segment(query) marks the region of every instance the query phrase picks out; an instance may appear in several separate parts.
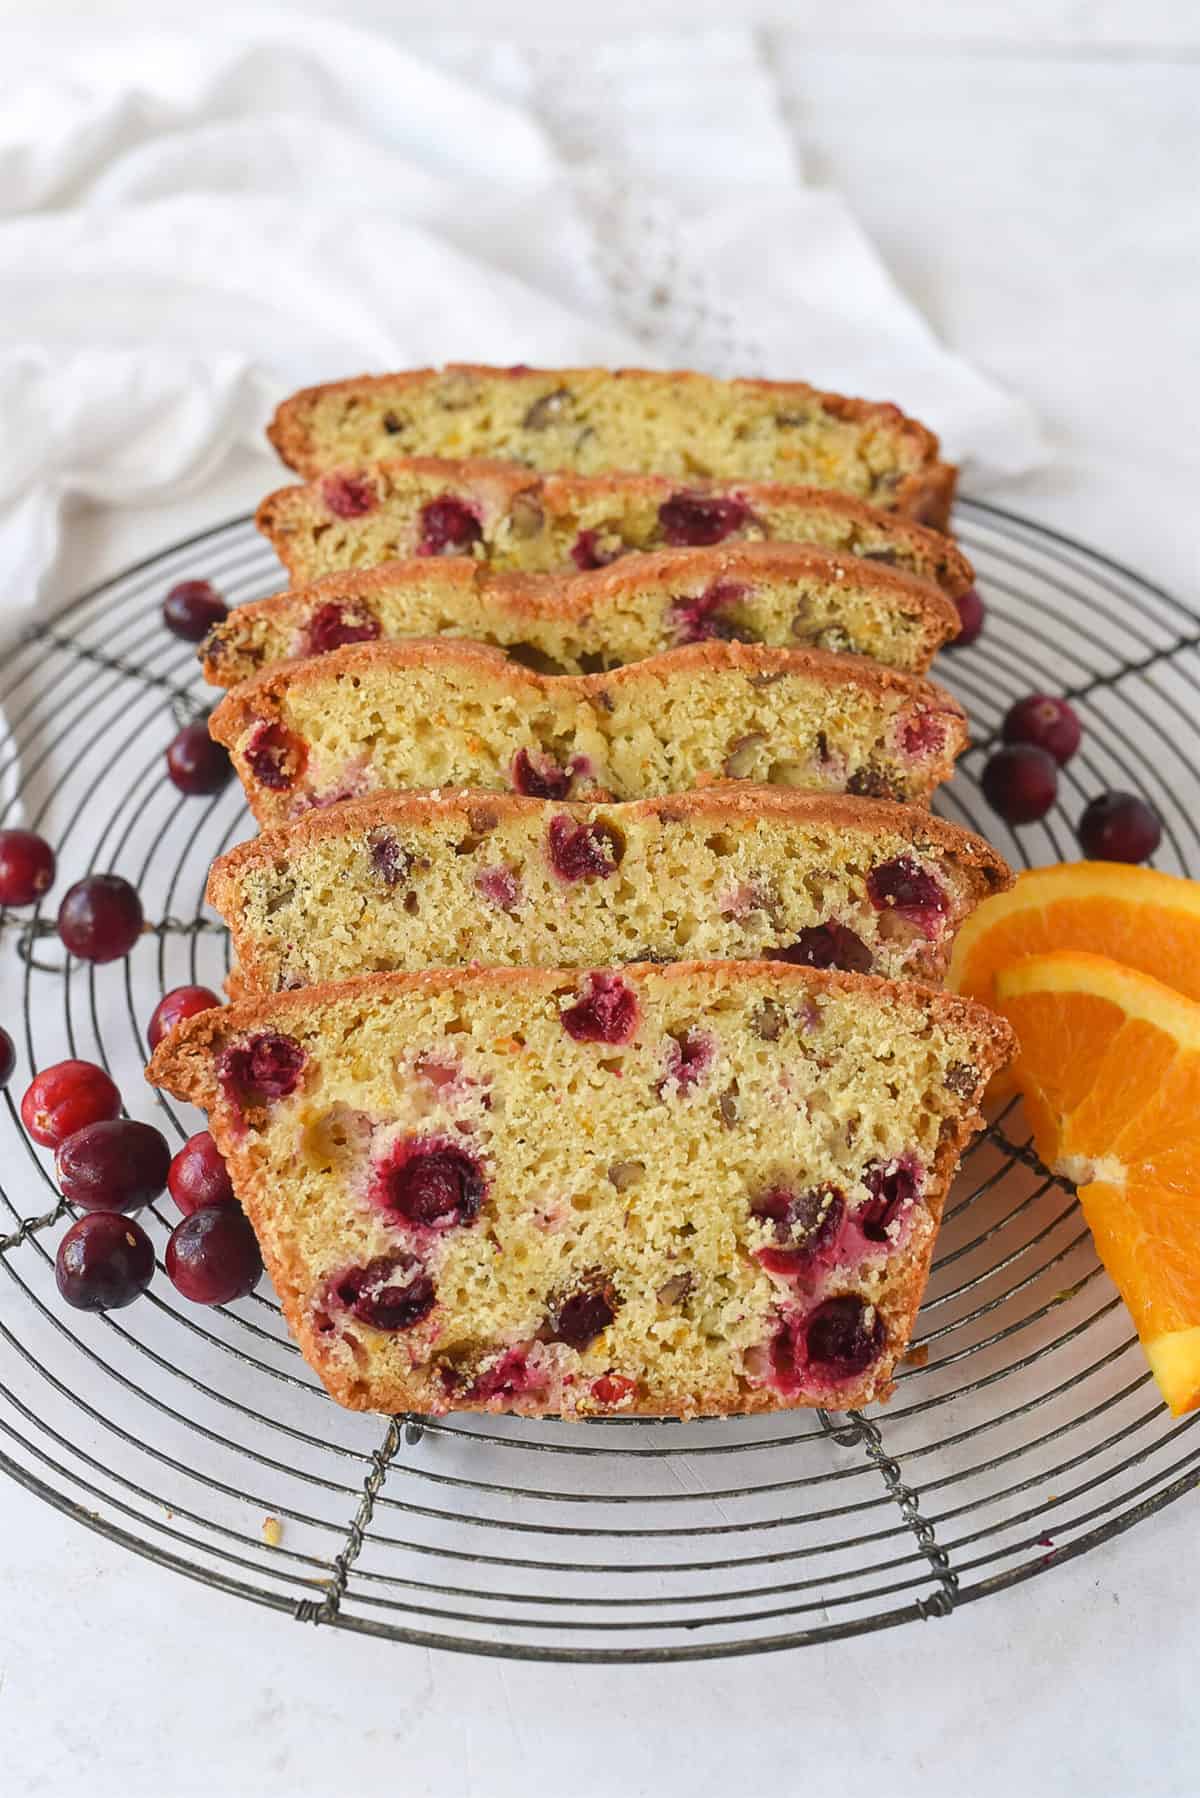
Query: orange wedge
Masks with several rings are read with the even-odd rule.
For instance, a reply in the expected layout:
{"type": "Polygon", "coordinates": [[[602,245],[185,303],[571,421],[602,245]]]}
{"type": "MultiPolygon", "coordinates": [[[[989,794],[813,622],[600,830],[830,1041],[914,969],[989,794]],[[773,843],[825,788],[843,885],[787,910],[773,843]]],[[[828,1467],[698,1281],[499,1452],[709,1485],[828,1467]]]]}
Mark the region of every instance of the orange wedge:
{"type": "Polygon", "coordinates": [[[1061,951],[1022,959],[995,971],[995,1003],[1016,1029],[1020,1046],[1014,1076],[1024,1096],[1039,1153],[1048,1166],[1078,1184],[1078,1197],[1101,1259],[1128,1306],[1162,1394],[1176,1416],[1200,1406],[1200,1004],[1142,972],[1087,952],[1061,951]]]}

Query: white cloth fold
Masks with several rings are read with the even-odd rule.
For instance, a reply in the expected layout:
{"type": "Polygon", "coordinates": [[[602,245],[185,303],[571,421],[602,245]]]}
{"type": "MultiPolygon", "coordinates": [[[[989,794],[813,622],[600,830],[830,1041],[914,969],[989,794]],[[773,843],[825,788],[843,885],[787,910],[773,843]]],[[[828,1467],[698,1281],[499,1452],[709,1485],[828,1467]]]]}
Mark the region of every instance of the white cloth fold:
{"type": "Polygon", "coordinates": [[[899,291],[837,195],[802,185],[751,38],[738,31],[610,46],[591,63],[460,42],[418,55],[387,38],[328,19],[222,13],[173,31],[48,47],[10,22],[0,30],[8,87],[0,132],[0,630],[10,633],[36,603],[55,604],[54,564],[66,502],[143,507],[202,485],[236,445],[263,451],[263,490],[277,477],[260,435],[274,401],[296,385],[368,369],[465,359],[511,363],[621,362],[798,377],[897,402],[941,431],[948,452],[984,475],[1018,473],[1041,458],[1040,436],[1026,408],[945,349],[899,291]]]}

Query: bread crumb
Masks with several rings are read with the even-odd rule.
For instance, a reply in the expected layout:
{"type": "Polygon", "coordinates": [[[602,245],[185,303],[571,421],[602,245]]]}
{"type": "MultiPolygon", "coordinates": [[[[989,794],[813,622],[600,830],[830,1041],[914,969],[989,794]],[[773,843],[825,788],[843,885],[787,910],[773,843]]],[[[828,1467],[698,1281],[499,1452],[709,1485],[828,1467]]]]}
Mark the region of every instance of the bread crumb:
{"type": "Polygon", "coordinates": [[[903,1358],[905,1364],[915,1367],[923,1367],[927,1365],[929,1357],[928,1344],[915,1344],[903,1358]]]}
{"type": "Polygon", "coordinates": [[[278,1517],[271,1515],[264,1518],[262,1525],[262,1536],[264,1541],[268,1546],[277,1547],[281,1544],[283,1536],[283,1527],[278,1517]]]}

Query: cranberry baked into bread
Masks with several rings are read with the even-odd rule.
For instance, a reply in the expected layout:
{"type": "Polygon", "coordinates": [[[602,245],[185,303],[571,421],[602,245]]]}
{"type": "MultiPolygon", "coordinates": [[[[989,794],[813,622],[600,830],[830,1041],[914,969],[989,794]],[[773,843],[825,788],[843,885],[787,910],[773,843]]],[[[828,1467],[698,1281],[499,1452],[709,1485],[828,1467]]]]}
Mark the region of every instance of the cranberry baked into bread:
{"type": "Polygon", "coordinates": [[[799,541],[887,562],[940,585],[953,598],[971,587],[971,565],[943,535],[844,495],[809,486],[768,483],[676,481],[654,475],[541,476],[503,461],[410,458],[334,471],[309,484],[280,489],[263,500],[256,517],[296,586],[329,574],[397,558],[469,555],[499,571],[542,572],[595,569],[630,551],[709,546],[733,539],[799,541]]]}
{"type": "Polygon", "coordinates": [[[977,1005],[940,992],[864,977],[759,963],[686,964],[587,972],[489,969],[379,975],[210,1010],[182,1024],[154,1051],[150,1080],[205,1108],[300,1348],[336,1399],[351,1407],[392,1411],[502,1410],[532,1414],[648,1413],[689,1417],[818,1405],[843,1409],[886,1396],[913,1325],[946,1192],[987,1082],[1012,1051],[1008,1025],[977,1005]]]}
{"type": "Polygon", "coordinates": [[[510,458],[543,472],[577,470],[588,475],[615,470],[754,480],[792,480],[838,489],[944,529],[953,495],[955,470],[938,460],[938,438],[894,406],[824,393],[804,383],[718,379],[697,373],[591,369],[548,370],[452,365],[446,368],[351,379],[301,391],[280,405],[268,434],[285,463],[307,476],[396,454],[450,457],[483,455],[510,458]]]}
{"type": "Polygon", "coordinates": [[[603,675],[539,676],[486,647],[458,639],[358,643],[306,661],[280,664],[227,693],[210,718],[211,735],[228,747],[258,822],[279,825],[316,806],[380,790],[460,788],[521,791],[529,796],[647,798],[723,779],[923,801],[950,772],[967,736],[963,709],[942,688],[858,658],[723,642],[690,645],[603,675]]]}
{"type": "Polygon", "coordinates": [[[682,959],[766,959],[939,982],[959,926],[982,898],[1011,884],[1009,868],[983,840],[913,807],[770,788],[726,787],[627,804],[573,805],[507,795],[380,794],[321,810],[282,830],[271,830],[220,857],[209,876],[208,899],[230,926],[238,971],[230,990],[270,992],[368,973],[468,963],[572,967],[682,959]]]}
{"type": "Polygon", "coordinates": [[[564,576],[496,574],[465,558],[397,560],[370,570],[325,577],[311,585],[237,608],[211,632],[202,650],[206,677],[226,687],[279,660],[327,653],[349,642],[449,634],[491,644],[546,672],[575,673],[624,665],[680,644],[714,639],[808,646],[868,655],[886,666],[924,673],[941,644],[958,633],[959,621],[955,605],[930,583],[878,564],[816,548],[782,543],[740,543],[708,549],[667,550],[629,557],[602,571],[564,576]]]}

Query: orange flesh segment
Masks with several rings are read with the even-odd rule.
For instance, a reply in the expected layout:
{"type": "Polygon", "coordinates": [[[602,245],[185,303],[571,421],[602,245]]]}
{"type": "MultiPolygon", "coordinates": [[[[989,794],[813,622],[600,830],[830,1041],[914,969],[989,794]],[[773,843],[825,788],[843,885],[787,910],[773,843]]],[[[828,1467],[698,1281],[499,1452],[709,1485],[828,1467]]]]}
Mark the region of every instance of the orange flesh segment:
{"type": "Polygon", "coordinates": [[[1016,1068],[1042,1160],[1082,1182],[1078,1196],[1099,1254],[1130,1311],[1161,1390],[1175,1415],[1200,1405],[1200,1005],[1156,980],[1092,954],[1065,952],[1023,959],[996,973],[997,1004],[1017,1030],[1021,1046],[1016,1068]]]}

